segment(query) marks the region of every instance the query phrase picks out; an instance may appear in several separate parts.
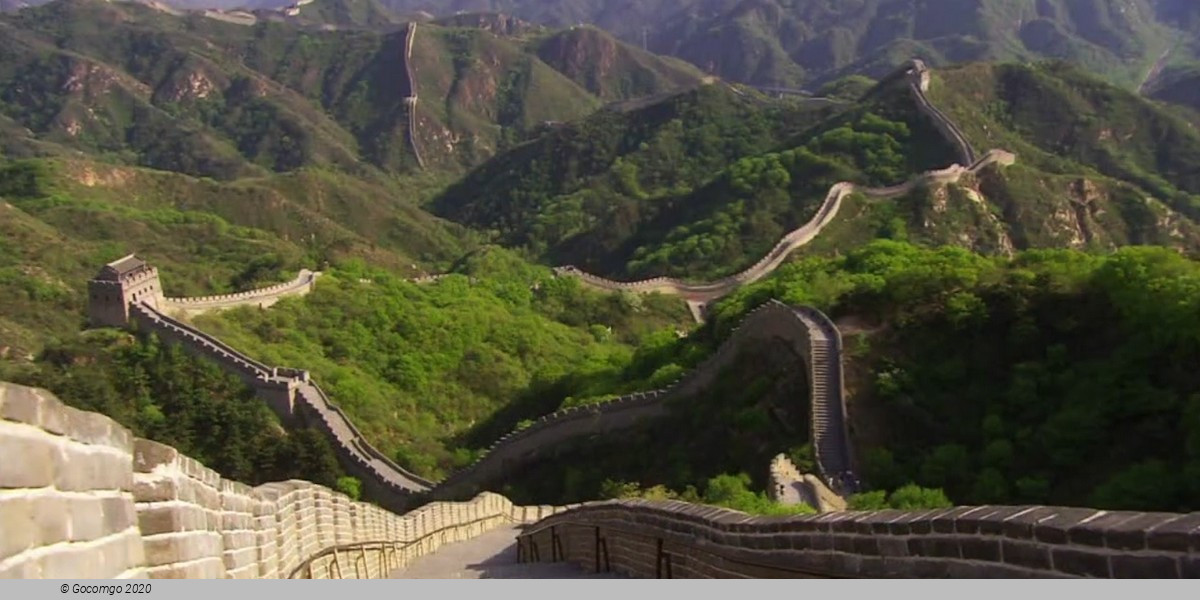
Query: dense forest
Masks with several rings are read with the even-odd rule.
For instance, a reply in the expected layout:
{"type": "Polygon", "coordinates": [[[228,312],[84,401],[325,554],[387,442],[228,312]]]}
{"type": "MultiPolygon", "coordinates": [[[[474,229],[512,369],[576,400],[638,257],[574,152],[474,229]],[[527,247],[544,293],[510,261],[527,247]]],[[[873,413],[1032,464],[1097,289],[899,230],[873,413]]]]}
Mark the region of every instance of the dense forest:
{"type": "Polygon", "coordinates": [[[471,448],[487,444],[520,421],[556,409],[564,396],[599,394],[619,384],[618,378],[642,338],[684,325],[689,314],[678,300],[602,294],[581,289],[578,280],[555,278],[549,269],[524,263],[507,250],[488,248],[465,259],[450,276],[431,284],[413,284],[391,273],[352,261],[325,274],[312,295],[284,300],[269,310],[241,309],[196,319],[201,328],[266,363],[307,368],[376,446],[419,474],[436,480],[475,458],[471,448]]]}
{"type": "MultiPolygon", "coordinates": [[[[1200,358],[1199,265],[1163,248],[1127,248],[1107,256],[1073,251],[1027,251],[1010,260],[984,257],[951,247],[933,249],[880,240],[839,258],[810,258],[788,264],[769,280],[743,289],[716,306],[711,323],[687,338],[661,342],[651,361],[629,369],[628,376],[655,369],[689,370],[717,345],[746,311],[771,298],[823,308],[842,324],[848,353],[851,426],[870,493],[854,499],[859,506],[878,506],[916,495],[936,504],[940,488],[952,502],[1075,505],[1114,509],[1189,511],[1200,507],[1200,445],[1200,381],[1189,365],[1200,358]]],[[[785,451],[802,467],[811,467],[811,450],[805,450],[805,383],[766,347],[745,350],[744,359],[711,390],[681,402],[670,418],[618,439],[592,439],[551,453],[508,488],[510,493],[543,501],[583,498],[601,493],[643,493],[658,486],[676,493],[720,475],[746,473],[761,490],[769,457],[785,451]]]]}

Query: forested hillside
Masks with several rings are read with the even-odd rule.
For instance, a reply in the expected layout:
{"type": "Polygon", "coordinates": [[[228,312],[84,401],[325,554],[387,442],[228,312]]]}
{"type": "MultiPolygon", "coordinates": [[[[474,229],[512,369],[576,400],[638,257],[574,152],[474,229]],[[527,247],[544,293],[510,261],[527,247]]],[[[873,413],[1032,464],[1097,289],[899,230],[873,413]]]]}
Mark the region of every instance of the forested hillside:
{"type": "MultiPolygon", "coordinates": [[[[881,83],[846,104],[806,101],[764,110],[753,99],[715,88],[624,114],[602,113],[496,157],[438,196],[433,206],[441,216],[493,232],[502,243],[521,246],[547,262],[575,264],[590,272],[625,279],[664,275],[713,279],[752,265],[785,234],[811,219],[833,184],[842,181],[878,187],[902,183],[920,173],[955,163],[951,148],[923,114],[905,84],[894,80],[881,83]],[[710,140],[745,140],[745,145],[724,148],[710,140]]],[[[1130,93],[1057,62],[1032,65],[976,65],[936,71],[930,95],[956,121],[979,152],[997,147],[1017,153],[1017,164],[1007,168],[991,167],[956,183],[919,186],[901,198],[875,199],[853,194],[827,231],[800,253],[830,253],[880,237],[962,246],[993,254],[1042,247],[1110,249],[1129,244],[1167,245],[1191,252],[1200,249],[1192,166],[1200,160],[1200,134],[1186,122],[1130,93]]]]}
{"type": "MultiPolygon", "coordinates": [[[[1200,505],[1197,474],[1200,467],[1200,383],[1192,367],[1200,350],[1196,286],[1200,284],[1200,265],[1166,249],[1130,248],[1105,256],[1065,250],[1024,252],[1011,259],[988,258],[955,248],[925,249],[905,243],[878,241],[837,258],[809,258],[784,267],[770,279],[743,289],[717,306],[707,326],[686,339],[664,344],[640,370],[693,366],[751,309],[770,299],[819,307],[836,319],[845,339],[851,437],[855,439],[863,476],[873,490],[895,490],[910,482],[944,490],[953,503],[1066,505],[1116,509],[1190,511],[1200,505]]],[[[746,361],[730,370],[715,389],[687,402],[676,416],[620,438],[592,439],[556,448],[513,482],[509,491],[531,501],[594,498],[616,483],[683,491],[724,473],[744,471],[761,487],[765,482],[764,466],[777,452],[790,452],[801,465],[811,465],[811,449],[805,447],[806,383],[792,353],[765,346],[746,350],[746,361]],[[652,451],[630,453],[620,450],[631,445],[652,451]]],[[[865,507],[882,500],[873,492],[855,501],[865,507]]]]}
{"type": "MultiPolygon", "coordinates": [[[[195,318],[192,324],[264,363],[307,369],[373,444],[406,468],[435,481],[472,462],[496,439],[554,411],[668,385],[709,356],[747,312],[771,298],[820,308],[835,318],[846,342],[849,413],[859,472],[873,492],[852,499],[855,507],[999,503],[1080,505],[1143,510],[1200,510],[1200,383],[1189,366],[1200,360],[1200,224],[1200,107],[1194,94],[1200,12],[1181,0],[865,0],[505,1],[317,0],[289,16],[267,2],[254,18],[99,0],[61,0],[0,17],[0,379],[45,386],[73,405],[107,413],[141,434],[176,446],[235,479],[251,482],[300,477],[354,492],[319,434],[283,428],[247,387],[143,333],[85,330],[86,283],[104,263],[134,252],[159,268],[168,296],[237,292],[286,281],[302,268],[323,271],[311,295],[195,318]],[[701,325],[679,297],[600,292],[550,269],[567,263],[618,281],[667,276],[693,281],[714,280],[756,264],[788,234],[826,211],[836,183],[854,185],[820,231],[769,276],[710,306],[701,325]],[[1004,159],[947,170],[970,154],[1004,159]],[[923,94],[919,69],[914,56],[934,67],[923,94]]],[[[675,401],[672,416],[617,437],[598,436],[550,448],[502,490],[520,502],[555,504],[613,496],[676,497],[780,515],[762,493],[769,460],[782,451],[812,471],[808,384],[791,351],[766,343],[746,348],[711,389],[675,401]]]]}

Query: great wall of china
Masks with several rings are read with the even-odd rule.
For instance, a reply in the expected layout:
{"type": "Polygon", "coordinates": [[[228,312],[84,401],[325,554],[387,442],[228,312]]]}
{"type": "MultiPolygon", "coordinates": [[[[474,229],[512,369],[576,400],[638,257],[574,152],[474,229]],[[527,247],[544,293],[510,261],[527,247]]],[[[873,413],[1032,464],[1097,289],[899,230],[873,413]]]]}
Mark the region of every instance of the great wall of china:
{"type": "Polygon", "coordinates": [[[404,74],[407,81],[407,87],[409,94],[405,99],[408,116],[408,124],[405,138],[420,168],[425,169],[425,164],[417,142],[417,108],[418,102],[417,83],[412,64],[412,56],[417,30],[417,22],[411,22],[407,25],[404,43],[404,74]]]}
{"type": "MultiPolygon", "coordinates": [[[[519,562],[570,561],[590,572],[614,571],[639,577],[1200,577],[1200,514],[1110,512],[1080,508],[983,506],[921,511],[831,512],[815,516],[771,518],[685,503],[624,500],[560,507],[516,507],[503,497],[484,492],[465,502],[434,502],[405,513],[413,497],[462,499],[516,468],[536,450],[580,435],[621,429],[667,413],[669,400],[704,389],[745,342],[770,337],[786,340],[806,362],[812,397],[812,438],[819,469],[831,487],[845,495],[857,486],[846,432],[840,333],[820,311],[772,302],[752,312],[707,362],[671,387],[556,413],[497,441],[477,463],[437,484],[411,475],[373,448],[305,371],[263,365],[163,312],[264,304],[311,289],[316,275],[236,297],[165,299],[155,270],[129,256],[119,266],[134,287],[116,288],[103,274],[89,288],[93,303],[108,304],[97,314],[108,324],[133,322],[212,360],[246,380],[287,423],[302,422],[321,428],[332,440],[345,467],[385,509],[352,500],[325,488],[297,481],[250,487],[226,480],[167,446],[136,438],[107,417],[66,407],[45,391],[0,383],[0,452],[23,461],[0,461],[0,577],[48,578],[151,577],[381,577],[450,542],[472,539],[501,525],[526,524],[518,540],[519,562]]],[[[919,61],[908,68],[923,111],[956,135],[967,167],[956,165],[893,188],[863,191],[847,183],[834,186],[814,221],[789,235],[739,285],[764,277],[833,217],[842,198],[855,191],[891,198],[927,181],[950,181],[994,163],[1011,164],[1012,155],[996,150],[978,160],[953,124],[923,98],[930,76],[919,61]]],[[[602,288],[703,295],[705,303],[737,288],[726,284],[617,283],[562,269],[602,288]]],[[[836,505],[836,495],[811,482],[818,504],[836,505]]],[[[791,470],[772,464],[772,481],[796,480],[791,470]]]]}
{"type": "Polygon", "coordinates": [[[802,364],[810,383],[811,436],[820,473],[830,486],[842,494],[854,493],[857,483],[853,473],[844,402],[840,335],[832,322],[822,312],[806,307],[791,307],[773,300],[750,312],[714,355],[684,377],[664,389],[626,395],[601,404],[568,408],[542,417],[527,428],[507,434],[487,449],[486,453],[472,465],[448,477],[429,492],[436,499],[451,499],[465,497],[498,483],[535,456],[540,449],[552,448],[583,436],[616,432],[669,414],[672,400],[691,396],[707,388],[735,358],[743,344],[766,339],[780,339],[788,343],[803,360],[802,364]]]}
{"type": "Polygon", "coordinates": [[[211,296],[183,298],[175,298],[165,297],[160,300],[159,307],[174,314],[181,313],[190,316],[212,311],[252,305],[262,308],[270,307],[285,297],[303,295],[311,291],[320,273],[302,269],[297,277],[292,281],[254,290],[239,293],[211,296]]]}
{"type": "Polygon", "coordinates": [[[304,481],[269,483],[254,488],[221,478],[216,472],[162,444],[137,438],[108,417],[67,407],[46,391],[0,382],[0,452],[20,459],[0,462],[0,578],[100,579],[104,578],[381,578],[445,544],[472,538],[498,526],[534,522],[564,508],[544,506],[520,507],[495,494],[482,494],[466,502],[429,504],[401,515],[304,481]]]}
{"type": "Polygon", "coordinates": [[[1016,155],[997,148],[979,157],[956,124],[930,102],[925,93],[931,81],[929,70],[921,60],[914,60],[891,77],[905,77],[919,111],[931,120],[940,133],[955,146],[960,162],[943,169],[926,172],[904,183],[884,188],[870,188],[847,182],[840,182],[832,186],[814,217],[798,228],[788,233],[757,263],[740,272],[713,282],[691,283],[678,279],[662,277],[630,282],[618,282],[586,273],[572,266],[559,267],[555,271],[562,275],[577,277],[589,287],[609,291],[628,291],[638,293],[661,293],[679,296],[686,300],[699,322],[708,304],[726,296],[742,286],[756,282],[768,276],[783,263],[792,252],[812,241],[837,215],[843,200],[851,194],[859,194],[878,199],[889,199],[903,196],[922,186],[934,184],[951,184],[959,182],[964,176],[973,175],[992,165],[1008,166],[1015,163],[1016,155]]]}
{"type": "Polygon", "coordinates": [[[1036,506],[984,506],[912,511],[839,512],[797,517],[756,517],[725,509],[668,501],[620,500],[565,506],[515,506],[500,495],[485,493],[465,502],[436,502],[400,515],[303,481],[271,483],[252,488],[226,479],[168,446],[136,438],[108,417],[67,407],[43,390],[0,383],[0,452],[23,459],[0,461],[0,578],[96,579],[101,578],[382,578],[451,543],[473,540],[495,528],[520,525],[516,562],[571,562],[588,572],[616,572],[635,577],[932,577],[1011,577],[1200,578],[1200,514],[1147,513],[1036,506]]]}

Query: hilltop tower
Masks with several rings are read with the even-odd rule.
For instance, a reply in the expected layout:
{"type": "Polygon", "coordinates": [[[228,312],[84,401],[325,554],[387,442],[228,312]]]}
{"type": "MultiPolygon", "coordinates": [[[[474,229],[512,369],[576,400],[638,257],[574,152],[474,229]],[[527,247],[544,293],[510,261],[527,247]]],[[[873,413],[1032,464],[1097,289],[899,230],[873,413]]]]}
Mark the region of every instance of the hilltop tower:
{"type": "Polygon", "coordinates": [[[138,301],[158,308],[163,297],[157,269],[135,255],[131,254],[104,266],[94,279],[89,281],[88,287],[89,293],[88,314],[91,325],[101,327],[127,327],[129,322],[129,305],[138,301]]]}

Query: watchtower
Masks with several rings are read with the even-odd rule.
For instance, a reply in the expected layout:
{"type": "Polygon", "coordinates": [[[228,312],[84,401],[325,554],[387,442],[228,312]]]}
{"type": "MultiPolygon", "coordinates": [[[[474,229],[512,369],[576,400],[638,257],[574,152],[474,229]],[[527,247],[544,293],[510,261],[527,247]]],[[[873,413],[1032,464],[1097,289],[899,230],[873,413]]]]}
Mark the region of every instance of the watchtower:
{"type": "Polygon", "coordinates": [[[131,254],[104,266],[95,278],[89,281],[88,288],[89,293],[88,314],[92,326],[125,327],[129,324],[129,304],[140,302],[158,308],[163,297],[157,269],[135,255],[131,254]]]}

